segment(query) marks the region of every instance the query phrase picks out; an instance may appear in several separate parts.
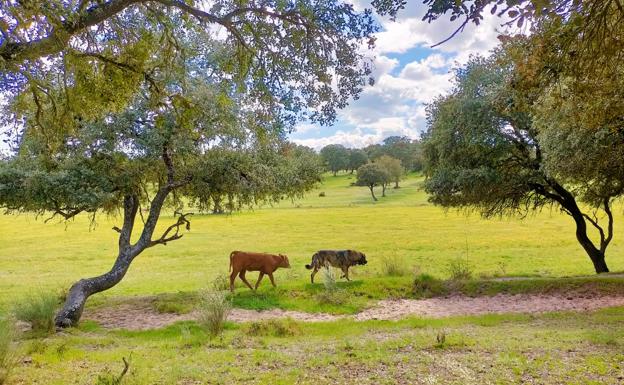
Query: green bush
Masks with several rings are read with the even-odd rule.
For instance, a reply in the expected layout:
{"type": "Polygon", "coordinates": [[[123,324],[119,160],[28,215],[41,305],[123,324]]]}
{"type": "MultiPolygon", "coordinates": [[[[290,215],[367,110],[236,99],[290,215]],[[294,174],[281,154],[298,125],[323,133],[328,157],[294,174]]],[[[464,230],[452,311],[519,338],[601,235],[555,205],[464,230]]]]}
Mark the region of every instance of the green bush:
{"type": "Polygon", "coordinates": [[[55,330],[54,317],[59,304],[59,299],[54,293],[46,292],[42,292],[37,294],[32,294],[24,297],[19,301],[14,304],[13,311],[18,320],[26,322],[30,324],[34,333],[39,334],[52,334],[55,330]]]}
{"type": "Polygon", "coordinates": [[[200,293],[198,308],[199,316],[199,324],[213,337],[220,335],[223,331],[226,320],[230,313],[232,306],[231,301],[229,300],[227,292],[223,291],[206,290],[200,293]]]}
{"type": "Polygon", "coordinates": [[[413,287],[413,293],[415,297],[420,298],[425,298],[443,295],[447,293],[448,290],[443,281],[440,280],[426,273],[422,273],[415,277],[413,287]]]}
{"type": "Polygon", "coordinates": [[[5,384],[7,381],[11,371],[15,367],[16,363],[13,341],[15,334],[15,325],[13,320],[7,314],[0,314],[0,385],[5,384]]]}
{"type": "Polygon", "coordinates": [[[281,337],[292,336],[301,334],[301,327],[297,322],[290,318],[284,319],[272,319],[252,322],[244,325],[242,331],[246,334],[252,336],[268,336],[281,337]]]}

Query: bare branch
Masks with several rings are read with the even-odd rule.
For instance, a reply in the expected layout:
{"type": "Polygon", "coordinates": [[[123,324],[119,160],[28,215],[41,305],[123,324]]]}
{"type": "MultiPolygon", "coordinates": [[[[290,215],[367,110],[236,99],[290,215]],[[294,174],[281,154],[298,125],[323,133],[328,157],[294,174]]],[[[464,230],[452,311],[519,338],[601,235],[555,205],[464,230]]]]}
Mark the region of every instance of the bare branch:
{"type": "Polygon", "coordinates": [[[190,231],[190,221],[185,217],[193,215],[193,213],[188,213],[184,214],[176,211],[173,215],[179,215],[177,222],[168,227],[163,233],[160,238],[151,241],[147,247],[151,247],[155,245],[160,244],[166,245],[168,242],[176,240],[182,238],[183,234],[179,234],[180,229],[181,225],[185,227],[187,231],[190,231]],[[168,235],[173,231],[175,231],[172,235],[168,235]]]}

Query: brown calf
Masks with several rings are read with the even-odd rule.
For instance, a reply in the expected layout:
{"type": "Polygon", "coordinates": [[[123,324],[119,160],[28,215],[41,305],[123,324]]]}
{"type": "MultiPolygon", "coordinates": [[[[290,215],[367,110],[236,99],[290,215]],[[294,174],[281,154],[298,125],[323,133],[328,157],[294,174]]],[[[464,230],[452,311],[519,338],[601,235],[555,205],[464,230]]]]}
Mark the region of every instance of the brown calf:
{"type": "Polygon", "coordinates": [[[231,271],[230,278],[230,290],[234,292],[234,280],[238,274],[240,278],[251,290],[256,290],[265,274],[269,276],[271,282],[274,287],[276,287],[273,276],[273,272],[279,267],[286,268],[290,268],[289,260],[286,255],[276,255],[264,253],[260,253],[237,251],[233,251],[230,255],[230,267],[231,271]],[[254,289],[246,279],[245,276],[246,271],[259,271],[259,277],[254,289]]]}

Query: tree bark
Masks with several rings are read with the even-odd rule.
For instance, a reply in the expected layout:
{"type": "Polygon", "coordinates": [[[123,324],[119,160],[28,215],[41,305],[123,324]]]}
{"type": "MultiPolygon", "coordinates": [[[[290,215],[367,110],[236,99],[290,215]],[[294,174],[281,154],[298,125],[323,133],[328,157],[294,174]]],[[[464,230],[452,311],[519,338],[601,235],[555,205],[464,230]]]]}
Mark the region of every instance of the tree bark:
{"type": "Polygon", "coordinates": [[[97,277],[82,279],[75,283],[70,289],[63,307],[58,313],[55,318],[55,323],[57,327],[68,327],[75,326],[81,318],[85,303],[91,295],[104,291],[111,288],[121,281],[125,275],[132,261],[136,255],[120,253],[110,271],[97,277]]]}
{"type": "Polygon", "coordinates": [[[369,188],[371,192],[372,198],[373,196],[374,201],[377,201],[378,200],[375,195],[374,192],[374,186],[369,186],[369,188]]]}
{"type": "Polygon", "coordinates": [[[587,225],[585,219],[578,208],[576,210],[570,211],[573,218],[576,224],[576,238],[588,255],[592,262],[597,274],[610,272],[606,263],[604,251],[597,248],[587,235],[587,225]]]}
{"type": "Polygon", "coordinates": [[[609,206],[609,199],[605,203],[605,211],[609,216],[609,233],[608,240],[605,241],[603,229],[598,224],[596,220],[591,223],[597,228],[601,235],[600,248],[596,247],[587,234],[587,226],[586,217],[581,210],[572,194],[562,186],[554,181],[550,183],[558,195],[556,196],[550,196],[550,198],[556,200],[561,206],[567,210],[568,214],[573,218],[576,225],[576,238],[587,254],[592,263],[597,274],[610,272],[605,259],[605,252],[613,233],[613,218],[609,206]]]}
{"type": "Polygon", "coordinates": [[[387,196],[385,194],[387,184],[383,183],[385,184],[382,184],[382,197],[383,197],[387,196]]]}
{"type": "Polygon", "coordinates": [[[399,184],[399,180],[397,180],[396,179],[394,188],[396,189],[400,188],[399,184]]]}

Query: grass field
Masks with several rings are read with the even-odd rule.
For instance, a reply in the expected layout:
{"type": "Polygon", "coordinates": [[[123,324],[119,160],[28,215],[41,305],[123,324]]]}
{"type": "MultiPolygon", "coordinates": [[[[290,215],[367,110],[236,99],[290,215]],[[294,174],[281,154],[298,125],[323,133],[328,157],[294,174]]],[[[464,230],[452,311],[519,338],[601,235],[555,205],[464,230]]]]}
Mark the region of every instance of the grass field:
{"type": "MultiPolygon", "coordinates": [[[[352,314],[371,304],[373,300],[391,297],[414,297],[414,278],[429,273],[440,295],[451,290],[474,295],[575,290],[590,285],[594,293],[598,291],[623,293],[624,287],[621,277],[564,279],[560,277],[593,275],[591,263],[577,244],[571,219],[553,209],[524,219],[483,220],[479,216],[442,210],[429,204],[420,187],[423,178],[411,175],[398,190],[390,189],[387,197],[374,204],[366,188],[351,187],[352,175],[327,176],[323,184],[300,200],[228,215],[194,215],[191,232],[169,246],[152,248],[137,258],[123,282],[109,292],[92,297],[87,307],[108,305],[144,295],[157,295],[156,306],[163,311],[186,313],[195,307],[197,290],[209,286],[216,277],[227,275],[229,252],[235,249],[287,253],[293,268],[276,272],[277,289],[272,289],[266,279],[258,294],[240,287],[232,300],[235,306],[258,309],[277,308],[352,314]],[[323,290],[323,284],[309,285],[309,273],[303,266],[317,249],[352,248],[366,252],[370,264],[355,268],[352,283],[338,282],[350,300],[342,304],[319,303],[315,295],[323,290]],[[471,269],[475,278],[449,288],[440,281],[450,277],[449,265],[458,258],[471,269]],[[406,274],[395,276],[384,275],[384,263],[392,259],[406,274]],[[531,278],[492,281],[495,276],[531,278]]],[[[47,338],[23,338],[18,345],[19,367],[12,374],[9,384],[111,384],[110,379],[123,368],[122,357],[131,357],[130,369],[122,384],[220,384],[243,383],[282,384],[332,384],[341,383],[376,384],[507,384],[512,383],[569,384],[618,384],[624,382],[624,308],[612,308],[590,313],[552,313],[540,315],[498,315],[390,321],[306,323],[288,322],[280,333],[250,333],[249,325],[229,323],[222,337],[211,339],[194,321],[181,322],[162,329],[143,331],[106,330],[91,322],[47,338]]],[[[92,230],[85,216],[68,223],[44,223],[30,215],[0,216],[0,307],[8,307],[21,297],[35,291],[60,291],[79,278],[101,273],[109,268],[115,255],[116,235],[111,229],[120,219],[100,217],[92,230]]],[[[616,236],[607,254],[611,271],[624,271],[620,233],[616,226],[616,236]]],[[[624,219],[619,208],[615,226],[624,219]]],[[[166,226],[173,218],[164,216],[161,225],[166,226]]]]}
{"type": "MultiPolygon", "coordinates": [[[[534,276],[557,277],[594,274],[591,263],[574,238],[573,220],[556,210],[546,211],[522,220],[513,218],[483,220],[479,216],[443,210],[428,203],[425,193],[420,190],[421,178],[413,176],[403,182],[400,190],[388,189],[388,196],[374,204],[366,188],[349,186],[354,179],[351,175],[327,176],[324,183],[301,200],[228,215],[194,215],[191,229],[181,240],[149,249],[137,258],[123,282],[100,297],[156,294],[198,290],[218,276],[227,274],[230,250],[250,250],[287,253],[294,268],[276,272],[277,285],[287,290],[309,290],[309,273],[303,266],[317,249],[352,248],[365,252],[370,263],[366,266],[354,268],[353,278],[377,297],[385,294],[373,288],[388,287],[393,290],[410,284],[415,270],[446,279],[449,261],[462,257],[471,266],[475,275],[534,276]],[[381,277],[384,258],[397,259],[407,272],[403,277],[381,277]],[[322,190],[326,197],[318,197],[322,190]]],[[[116,252],[116,233],[110,229],[120,219],[99,217],[95,228],[90,230],[88,219],[82,216],[69,223],[44,223],[30,215],[0,216],[0,304],[34,289],[61,290],[80,278],[99,274],[110,268],[116,252]]],[[[618,209],[614,239],[608,251],[608,262],[612,271],[624,271],[623,242],[619,230],[623,217],[618,209]]],[[[173,218],[163,217],[160,224],[165,227],[173,218]]],[[[268,281],[263,283],[262,292],[267,291],[268,281]]]]}

